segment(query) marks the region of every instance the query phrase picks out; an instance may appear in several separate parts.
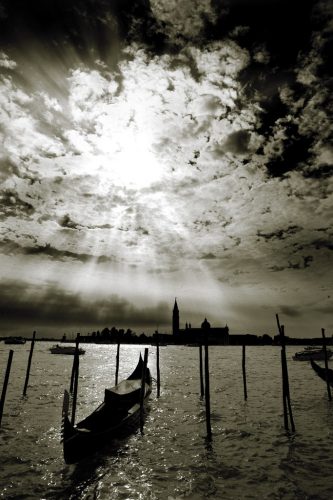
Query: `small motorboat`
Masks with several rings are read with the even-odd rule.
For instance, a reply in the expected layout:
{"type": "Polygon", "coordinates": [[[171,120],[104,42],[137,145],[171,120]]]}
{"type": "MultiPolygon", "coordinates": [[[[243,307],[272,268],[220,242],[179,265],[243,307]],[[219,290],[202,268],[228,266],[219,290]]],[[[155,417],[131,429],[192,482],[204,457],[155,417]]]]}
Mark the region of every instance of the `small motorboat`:
{"type": "MultiPolygon", "coordinates": [[[[57,344],[49,349],[52,354],[59,354],[74,355],[75,353],[76,347],[74,346],[67,346],[59,345],[57,344]]],[[[79,355],[83,355],[85,352],[85,350],[81,348],[79,348],[78,351],[79,355]]]]}
{"type": "MultiPolygon", "coordinates": [[[[307,347],[303,351],[295,353],[294,357],[293,355],[293,360],[301,361],[320,360],[324,360],[325,358],[325,352],[323,348],[312,348],[307,347]]],[[[331,350],[330,349],[326,349],[327,355],[327,359],[331,358],[333,354],[331,350]]]]}
{"type": "Polygon", "coordinates": [[[4,340],[5,345],[6,344],[15,344],[19,345],[20,344],[25,344],[27,340],[21,337],[11,337],[4,340]]]}
{"type": "Polygon", "coordinates": [[[143,379],[144,363],[140,354],[139,361],[134,371],[129,377],[113,387],[109,389],[105,389],[104,402],[88,416],[83,420],[74,425],[70,421],[68,416],[69,404],[69,393],[65,390],[63,409],[63,423],[62,434],[64,458],[66,463],[75,463],[92,453],[110,441],[123,438],[136,431],[140,424],[141,407],[140,402],[142,401],[145,405],[151,392],[151,376],[150,371],[147,367],[145,371],[144,388],[144,392],[142,391],[143,385],[143,379]]]}
{"type": "MultiPolygon", "coordinates": [[[[312,368],[317,374],[320,378],[326,382],[326,371],[325,367],[322,367],[312,360],[310,360],[312,368]]],[[[333,387],[333,370],[331,369],[327,369],[327,376],[329,384],[333,387]]]]}

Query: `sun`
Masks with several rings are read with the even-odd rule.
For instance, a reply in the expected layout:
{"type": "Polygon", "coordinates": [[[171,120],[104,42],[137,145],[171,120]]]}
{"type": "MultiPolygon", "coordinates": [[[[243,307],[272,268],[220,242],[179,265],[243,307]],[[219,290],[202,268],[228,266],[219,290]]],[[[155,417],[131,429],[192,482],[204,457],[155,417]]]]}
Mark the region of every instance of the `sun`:
{"type": "Polygon", "coordinates": [[[115,159],[114,165],[111,167],[114,172],[115,178],[116,181],[125,186],[137,188],[147,187],[155,183],[160,180],[163,172],[160,163],[146,142],[142,137],[136,137],[129,141],[123,151],[119,152],[115,159]]]}
{"type": "Polygon", "coordinates": [[[130,130],[122,129],[117,135],[111,138],[105,136],[99,143],[99,158],[102,158],[103,168],[103,173],[111,183],[119,186],[137,189],[147,187],[161,180],[163,173],[163,169],[160,161],[153,149],[153,140],[149,133],[138,130],[130,130]]]}

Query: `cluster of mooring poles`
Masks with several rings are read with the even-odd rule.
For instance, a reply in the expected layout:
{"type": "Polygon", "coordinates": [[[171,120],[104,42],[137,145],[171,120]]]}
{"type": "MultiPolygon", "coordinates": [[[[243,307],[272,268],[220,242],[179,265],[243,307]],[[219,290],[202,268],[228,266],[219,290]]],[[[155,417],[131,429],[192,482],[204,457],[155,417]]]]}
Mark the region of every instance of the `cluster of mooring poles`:
{"type": "MultiPolygon", "coordinates": [[[[12,362],[14,351],[10,349],[9,353],[6,370],[5,375],[2,392],[0,402],[0,428],[1,424],[3,413],[5,401],[10,374],[12,362]]],[[[35,341],[36,332],[34,330],[31,342],[27,368],[24,386],[23,391],[23,396],[26,396],[28,385],[30,373],[32,359],[35,341]]]]}
{"type": "MultiPolygon", "coordinates": [[[[210,327],[203,324],[203,342],[199,346],[200,393],[201,399],[205,398],[205,408],[207,439],[212,440],[212,434],[210,412],[210,394],[208,332],[210,327]]],[[[285,329],[280,323],[278,313],[276,317],[281,349],[282,386],[284,425],[285,429],[289,431],[289,423],[292,432],[295,432],[295,426],[292,412],[286,354],[285,329]]],[[[79,348],[80,334],[77,334],[74,357],[71,375],[70,388],[70,393],[72,397],[72,405],[71,422],[74,426],[76,410],[78,390],[79,366],[79,348]]],[[[14,351],[10,349],[0,402],[0,428],[1,424],[14,351]]],[[[148,348],[145,348],[140,398],[140,429],[143,434],[143,426],[145,383],[145,377],[148,361],[148,348]]],[[[329,400],[332,400],[331,390],[329,380],[328,358],[327,355],[325,330],[321,328],[324,355],[327,391],[329,400]]],[[[31,342],[27,368],[23,392],[23,396],[26,396],[29,380],[31,366],[36,334],[34,330],[31,342]]],[[[160,398],[160,374],[159,337],[158,332],[155,332],[156,342],[156,349],[157,397],[160,398]]],[[[247,401],[246,354],[246,346],[242,345],[242,374],[243,380],[244,400],[247,401]]],[[[120,355],[120,343],[118,341],[116,355],[115,385],[118,384],[119,365],[120,355]]],[[[69,394],[65,391],[64,407],[68,413],[69,401],[69,394]]]]}
{"type": "MultiPolygon", "coordinates": [[[[210,391],[209,368],[208,333],[209,328],[203,324],[204,354],[204,364],[203,361],[203,355],[202,344],[199,345],[199,361],[200,383],[200,396],[202,400],[205,396],[206,429],[208,441],[212,439],[212,435],[210,413],[210,391]]],[[[284,420],[284,426],[286,430],[289,430],[289,422],[290,420],[291,431],[295,433],[295,428],[292,411],[290,396],[288,373],[285,345],[284,326],[280,324],[278,315],[276,313],[276,318],[280,337],[281,353],[282,381],[283,404],[284,420]]],[[[244,399],[246,402],[248,397],[247,390],[246,363],[246,346],[242,344],[242,371],[243,383],[244,399]]],[[[327,357],[324,331],[322,328],[323,346],[325,354],[325,364],[326,374],[328,373],[327,357]]],[[[331,393],[327,375],[326,375],[327,387],[329,398],[331,401],[331,393]]]]}

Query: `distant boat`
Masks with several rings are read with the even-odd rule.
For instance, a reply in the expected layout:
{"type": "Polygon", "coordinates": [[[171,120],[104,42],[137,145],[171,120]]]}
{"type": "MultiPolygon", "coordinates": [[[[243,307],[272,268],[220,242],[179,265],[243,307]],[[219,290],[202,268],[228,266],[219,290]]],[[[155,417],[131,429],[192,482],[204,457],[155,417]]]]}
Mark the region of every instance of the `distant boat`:
{"type": "MultiPolygon", "coordinates": [[[[62,346],[57,344],[49,349],[52,354],[59,354],[74,355],[76,347],[74,346],[62,346]]],[[[79,354],[82,355],[85,353],[85,350],[81,348],[79,348],[79,354]]]]}
{"type": "MultiPolygon", "coordinates": [[[[73,426],[68,418],[69,402],[69,394],[65,390],[63,409],[63,425],[62,436],[65,463],[75,463],[104,445],[108,440],[123,438],[135,431],[139,427],[140,421],[140,403],[142,379],[144,364],[140,353],[139,361],[135,369],[129,377],[110,389],[105,389],[104,402],[87,417],[73,426]]],[[[144,404],[147,400],[151,392],[151,375],[148,366],[145,373],[145,383],[144,404]]]]}
{"type": "MultiPolygon", "coordinates": [[[[314,370],[318,375],[321,378],[326,382],[326,372],[325,368],[320,366],[312,360],[310,360],[311,364],[311,365],[314,370]]],[[[328,369],[327,372],[328,380],[330,385],[333,387],[333,371],[332,369],[328,369]]]]}
{"type": "Polygon", "coordinates": [[[21,337],[12,337],[10,338],[5,339],[4,343],[7,344],[25,344],[27,340],[21,337]]]}
{"type": "MultiPolygon", "coordinates": [[[[293,360],[301,361],[320,360],[324,360],[325,358],[325,353],[323,349],[321,348],[312,348],[306,347],[303,351],[295,353],[294,357],[293,355],[293,360]]],[[[327,353],[327,359],[331,358],[333,354],[331,350],[330,349],[326,349],[327,353]]]]}

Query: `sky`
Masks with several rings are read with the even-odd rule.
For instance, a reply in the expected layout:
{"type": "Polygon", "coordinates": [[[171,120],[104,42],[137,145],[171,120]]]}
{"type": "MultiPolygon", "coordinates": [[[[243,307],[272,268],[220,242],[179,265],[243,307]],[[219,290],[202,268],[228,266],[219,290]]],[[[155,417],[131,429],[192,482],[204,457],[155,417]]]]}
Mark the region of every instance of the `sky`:
{"type": "Polygon", "coordinates": [[[276,312],[288,336],[299,337],[321,336],[321,327],[332,336],[332,249],[332,183],[333,161],[332,128],[332,61],[333,5],[327,0],[47,0],[0,0],[0,274],[0,336],[37,332],[41,336],[91,332],[106,327],[129,328],[139,333],[171,332],[171,317],[175,296],[179,306],[181,328],[188,322],[198,327],[206,316],[213,327],[228,325],[232,333],[277,334],[276,312]]]}

